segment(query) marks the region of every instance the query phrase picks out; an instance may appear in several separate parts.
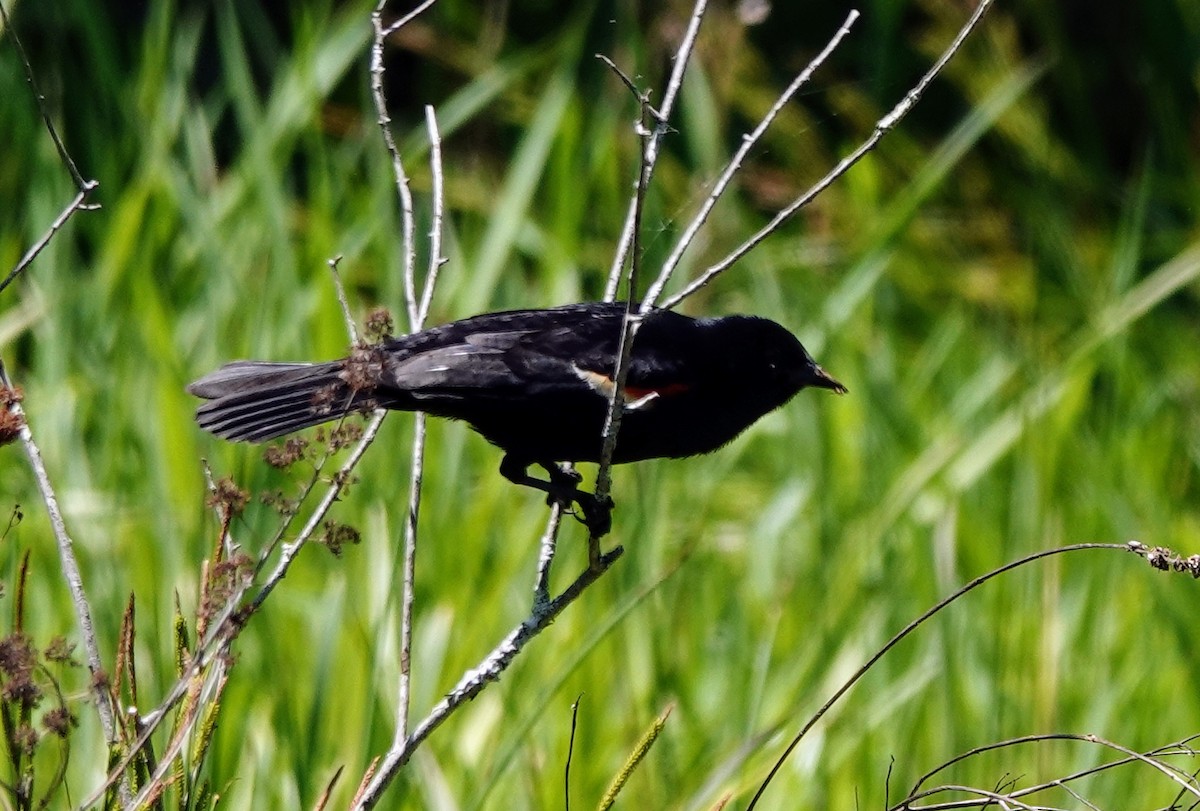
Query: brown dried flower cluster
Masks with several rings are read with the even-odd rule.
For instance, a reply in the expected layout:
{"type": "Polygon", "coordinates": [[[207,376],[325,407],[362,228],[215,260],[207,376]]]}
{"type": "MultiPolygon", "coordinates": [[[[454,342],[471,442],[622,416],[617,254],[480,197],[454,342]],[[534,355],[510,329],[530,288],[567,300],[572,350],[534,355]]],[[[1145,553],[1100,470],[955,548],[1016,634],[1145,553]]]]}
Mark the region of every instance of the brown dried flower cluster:
{"type": "Polygon", "coordinates": [[[7,444],[15,440],[26,423],[23,415],[19,410],[14,408],[23,400],[23,393],[19,387],[12,387],[0,386],[0,445],[7,444]]]}

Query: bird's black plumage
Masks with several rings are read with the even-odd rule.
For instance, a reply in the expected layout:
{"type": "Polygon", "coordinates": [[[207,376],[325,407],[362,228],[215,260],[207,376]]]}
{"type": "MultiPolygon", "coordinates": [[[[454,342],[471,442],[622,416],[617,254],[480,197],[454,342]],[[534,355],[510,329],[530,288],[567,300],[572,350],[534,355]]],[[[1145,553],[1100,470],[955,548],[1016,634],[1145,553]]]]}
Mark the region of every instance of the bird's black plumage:
{"type": "MultiPolygon", "coordinates": [[[[555,462],[599,462],[602,430],[610,395],[625,304],[586,303],[541,310],[524,310],[481,315],[359,349],[346,359],[318,364],[233,362],[189,385],[189,392],[208,401],[196,412],[200,427],[229,440],[264,441],[366,408],[419,411],[466,422],[506,454],[500,470],[507,478],[580,503],[593,530],[607,529],[607,511],[578,489],[555,462]],[[525,470],[534,463],[548,469],[550,483],[531,478],[525,470]]],[[[684,457],[714,451],[807,386],[845,392],[845,388],[821,369],[792,334],[774,321],[745,315],[698,320],[664,309],[646,314],[636,335],[626,382],[625,405],[613,460],[622,463],[662,457],[684,457]]]]}

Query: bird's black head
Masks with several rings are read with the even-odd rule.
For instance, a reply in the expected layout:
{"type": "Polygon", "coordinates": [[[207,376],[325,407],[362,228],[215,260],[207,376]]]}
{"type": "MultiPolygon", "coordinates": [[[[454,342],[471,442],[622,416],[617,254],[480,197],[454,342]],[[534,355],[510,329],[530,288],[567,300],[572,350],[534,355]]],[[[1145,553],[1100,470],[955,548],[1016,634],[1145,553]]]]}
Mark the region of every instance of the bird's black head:
{"type": "Polygon", "coordinates": [[[718,351],[723,358],[729,374],[750,389],[757,390],[773,401],[773,407],[782,404],[805,387],[825,388],[840,394],[846,393],[847,389],[817,364],[794,335],[782,326],[768,319],[748,316],[731,316],[710,321],[718,351]]]}

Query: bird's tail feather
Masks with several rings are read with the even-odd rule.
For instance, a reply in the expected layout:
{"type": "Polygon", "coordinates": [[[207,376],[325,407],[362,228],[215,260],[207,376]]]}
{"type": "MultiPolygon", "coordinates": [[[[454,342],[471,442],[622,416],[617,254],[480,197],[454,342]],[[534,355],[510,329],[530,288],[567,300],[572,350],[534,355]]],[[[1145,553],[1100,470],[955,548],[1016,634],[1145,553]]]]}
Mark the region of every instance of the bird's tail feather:
{"type": "Polygon", "coordinates": [[[367,405],[367,392],[356,392],[342,377],[343,363],[339,361],[317,364],[240,361],[228,364],[191,384],[187,390],[194,395],[209,400],[197,410],[197,421],[203,429],[228,440],[262,442],[305,428],[333,420],[367,405]]]}

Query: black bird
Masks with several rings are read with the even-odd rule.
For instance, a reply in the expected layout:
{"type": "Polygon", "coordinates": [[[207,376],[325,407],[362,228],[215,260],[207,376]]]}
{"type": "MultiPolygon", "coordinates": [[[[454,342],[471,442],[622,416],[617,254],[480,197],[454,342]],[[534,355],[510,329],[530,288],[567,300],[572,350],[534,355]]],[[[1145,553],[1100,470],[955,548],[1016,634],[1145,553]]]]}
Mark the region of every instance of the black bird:
{"type": "MultiPolygon", "coordinates": [[[[464,421],[505,453],[499,471],[512,482],[537,488],[564,503],[578,502],[589,530],[598,535],[609,531],[609,507],[577,487],[579,476],[562,471],[557,462],[598,462],[625,303],[583,303],[554,308],[484,314],[355,350],[348,358],[324,363],[233,362],[189,385],[188,392],[210,401],[199,407],[196,421],[207,431],[230,440],[259,442],[342,417],[347,413],[378,408],[423,412],[464,421]],[[549,482],[530,476],[526,470],[535,463],[549,473],[549,482]]],[[[766,319],[741,315],[698,320],[671,311],[655,309],[645,315],[634,342],[624,395],[625,405],[612,462],[624,463],[660,457],[683,458],[716,450],[807,386],[845,393],[847,389],[818,366],[797,339],[781,325],[766,319]]]]}

